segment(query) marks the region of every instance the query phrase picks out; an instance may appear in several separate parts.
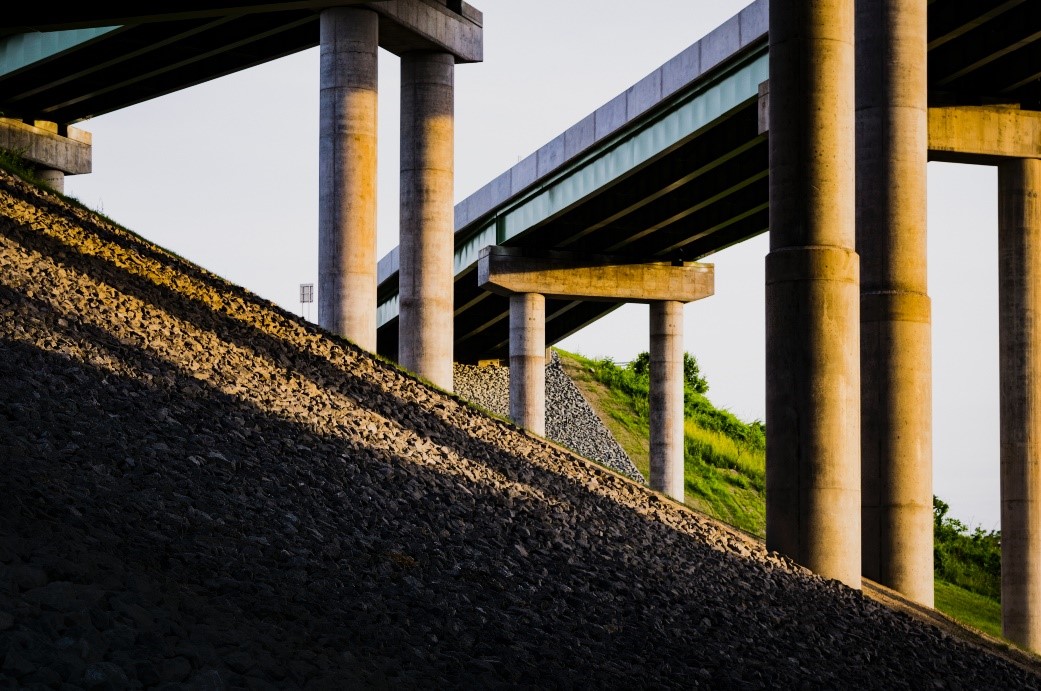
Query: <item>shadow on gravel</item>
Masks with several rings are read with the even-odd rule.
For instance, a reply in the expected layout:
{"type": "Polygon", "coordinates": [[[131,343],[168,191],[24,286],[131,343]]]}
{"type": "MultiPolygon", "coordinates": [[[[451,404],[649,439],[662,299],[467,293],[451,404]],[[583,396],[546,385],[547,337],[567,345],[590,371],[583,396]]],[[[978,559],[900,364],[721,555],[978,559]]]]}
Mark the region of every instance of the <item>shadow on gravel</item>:
{"type": "MultiPolygon", "coordinates": [[[[165,360],[85,323],[74,323],[41,301],[0,286],[0,382],[0,441],[4,580],[0,604],[15,614],[15,627],[0,633],[0,646],[51,659],[64,658],[68,639],[89,641],[87,658],[133,670],[139,680],[188,682],[212,671],[235,687],[259,679],[282,685],[456,687],[514,685],[621,688],[653,686],[771,687],[809,680],[811,686],[875,686],[882,679],[943,679],[979,653],[945,644],[915,621],[878,610],[851,591],[738,558],[526,458],[516,447],[553,456],[557,452],[449,400],[420,404],[404,396],[423,387],[387,367],[381,382],[349,371],[350,357],[368,357],[338,338],[346,356],[343,365],[247,324],[262,311],[294,328],[317,332],[286,313],[181,261],[176,266],[217,292],[246,300],[247,308],[235,317],[5,218],[0,235],[296,372],[503,476],[501,483],[473,481],[387,453],[367,442],[320,434],[226,394],[165,360]],[[131,378],[59,352],[67,340],[83,343],[135,372],[131,378]],[[86,599],[69,597],[65,580],[102,591],[86,599]],[[498,439],[480,439],[466,430],[479,424],[498,425],[498,439]],[[48,564],[44,574],[25,579],[23,560],[48,564]],[[384,388],[387,379],[407,392],[400,396],[384,388]]],[[[170,257],[132,239],[84,223],[106,240],[167,263],[170,257]]],[[[961,675],[973,687],[975,665],[961,675]]]]}
{"type": "MultiPolygon", "coordinates": [[[[272,417],[177,371],[161,360],[79,325],[75,337],[113,346],[123,362],[163,383],[150,386],[23,343],[0,342],[0,371],[5,393],[0,409],[4,441],[4,543],[24,561],[45,554],[51,567],[44,590],[64,581],[104,584],[91,609],[112,617],[136,573],[163,589],[130,599],[154,624],[136,633],[127,653],[133,663],[185,657],[196,671],[215,669],[238,684],[250,670],[265,678],[335,680],[319,661],[367,681],[392,680],[412,684],[564,683],[610,685],[621,679],[674,678],[680,670],[715,669],[726,659],[706,654],[697,623],[707,617],[725,628],[724,601],[699,596],[661,564],[625,544],[562,543],[558,507],[497,492],[272,417]],[[167,635],[186,642],[166,651],[167,635]],[[239,671],[224,660],[231,654],[239,671]]],[[[734,561],[688,539],[684,556],[697,560],[703,577],[722,577],[734,561]]],[[[23,300],[22,323],[36,322],[60,337],[57,317],[39,302],[23,300]]],[[[57,654],[61,638],[87,634],[56,623],[49,644],[36,642],[35,653],[57,654]]],[[[31,588],[25,595],[46,610],[64,607],[31,588]]]]}

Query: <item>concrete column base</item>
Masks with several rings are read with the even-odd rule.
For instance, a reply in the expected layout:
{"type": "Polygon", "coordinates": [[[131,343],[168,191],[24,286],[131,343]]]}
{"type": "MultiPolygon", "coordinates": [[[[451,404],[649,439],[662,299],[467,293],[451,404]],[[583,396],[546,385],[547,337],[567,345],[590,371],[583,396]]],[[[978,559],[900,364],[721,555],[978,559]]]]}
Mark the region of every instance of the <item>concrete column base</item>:
{"type": "Polygon", "coordinates": [[[684,383],[683,360],[683,303],[675,301],[651,302],[650,309],[650,392],[649,403],[650,425],[650,485],[652,489],[663,492],[677,501],[684,502],[684,383]]]}
{"type": "Polygon", "coordinates": [[[1000,356],[1000,421],[1002,626],[1005,637],[1017,644],[1035,652],[1041,652],[1041,320],[1041,159],[1020,159],[999,165],[999,324],[1000,356]]]}
{"type": "Polygon", "coordinates": [[[519,425],[541,436],[545,436],[545,368],[546,358],[545,335],[545,298],[537,293],[510,295],[509,354],[510,383],[509,388],[511,419],[519,425]]]}

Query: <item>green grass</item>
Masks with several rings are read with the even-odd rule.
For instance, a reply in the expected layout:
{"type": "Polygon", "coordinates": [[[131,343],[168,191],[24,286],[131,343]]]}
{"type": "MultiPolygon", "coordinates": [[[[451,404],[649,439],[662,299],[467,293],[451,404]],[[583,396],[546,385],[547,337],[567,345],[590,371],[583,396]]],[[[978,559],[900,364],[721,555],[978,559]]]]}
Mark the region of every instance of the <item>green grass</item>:
{"type": "MultiPolygon", "coordinates": [[[[765,429],[760,422],[745,423],[726,410],[716,408],[704,394],[687,387],[685,394],[685,502],[693,508],[760,537],[765,534],[765,429]]],[[[1000,594],[999,533],[971,529],[947,515],[948,506],[937,498],[934,502],[936,537],[936,608],[959,621],[1000,638],[1000,594]]],[[[559,350],[564,368],[644,476],[649,474],[649,429],[646,376],[633,366],[623,367],[608,360],[594,360],[559,350]]]]}
{"type": "Polygon", "coordinates": [[[936,578],[935,583],[935,608],[940,611],[961,622],[998,638],[1002,638],[1001,621],[1001,604],[993,599],[970,591],[936,578]]]}
{"type": "MultiPolygon", "coordinates": [[[[728,411],[717,408],[692,385],[687,385],[685,395],[685,479],[686,503],[696,509],[760,537],[765,534],[765,438],[761,422],[745,423],[728,411]]],[[[621,367],[608,360],[594,360],[559,350],[563,365],[643,475],[649,475],[649,420],[647,375],[636,367],[621,367]]]]}

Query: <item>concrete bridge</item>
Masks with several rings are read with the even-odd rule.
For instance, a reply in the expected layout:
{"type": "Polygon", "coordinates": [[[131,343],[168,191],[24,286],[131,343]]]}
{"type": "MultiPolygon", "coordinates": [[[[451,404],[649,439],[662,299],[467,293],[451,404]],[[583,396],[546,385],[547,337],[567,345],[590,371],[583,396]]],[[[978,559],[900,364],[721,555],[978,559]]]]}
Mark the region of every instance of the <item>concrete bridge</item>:
{"type": "Polygon", "coordinates": [[[864,575],[932,606],[931,342],[925,247],[925,172],[928,159],[999,166],[1001,385],[1002,601],[1005,635],[1022,646],[1041,652],[1041,370],[1037,285],[1041,279],[1041,8],[1028,0],[782,0],[758,1],[452,209],[452,75],[455,63],[480,60],[480,14],[459,1],[411,0],[324,3],[178,3],[144,16],[116,16],[85,10],[55,18],[27,5],[0,19],[0,111],[19,120],[3,128],[8,142],[32,134],[49,143],[31,154],[52,180],[83,171],[83,142],[70,123],[320,43],[322,50],[320,323],[366,348],[386,353],[445,388],[451,388],[451,361],[509,357],[514,374],[511,407],[515,419],[537,431],[541,417],[538,372],[543,349],[629,300],[652,302],[653,486],[680,498],[682,400],[678,304],[711,294],[711,268],[689,262],[769,229],[767,269],[767,543],[818,572],[858,588],[864,575]],[[403,55],[401,248],[375,260],[375,59],[379,44],[403,55]],[[56,32],[25,35],[26,26],[56,32]]]}

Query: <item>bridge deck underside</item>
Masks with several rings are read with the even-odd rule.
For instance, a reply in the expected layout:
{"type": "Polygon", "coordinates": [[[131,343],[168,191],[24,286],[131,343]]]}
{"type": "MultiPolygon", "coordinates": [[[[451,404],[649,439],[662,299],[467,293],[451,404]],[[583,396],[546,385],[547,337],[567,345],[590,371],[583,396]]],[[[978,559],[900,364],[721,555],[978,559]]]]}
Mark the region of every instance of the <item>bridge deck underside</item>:
{"type": "MultiPolygon", "coordinates": [[[[663,155],[507,242],[508,246],[624,254],[637,257],[695,260],[768,229],[767,149],[765,136],[759,135],[756,102],[751,99],[663,155]]],[[[474,266],[455,277],[455,357],[459,362],[508,356],[508,299],[479,289],[474,266]]],[[[546,344],[553,344],[618,307],[619,303],[548,300],[546,306],[546,344]]],[[[397,350],[397,319],[390,320],[378,332],[378,350],[391,357],[397,350]]],[[[396,285],[381,285],[383,291],[396,290],[396,285]]]]}

